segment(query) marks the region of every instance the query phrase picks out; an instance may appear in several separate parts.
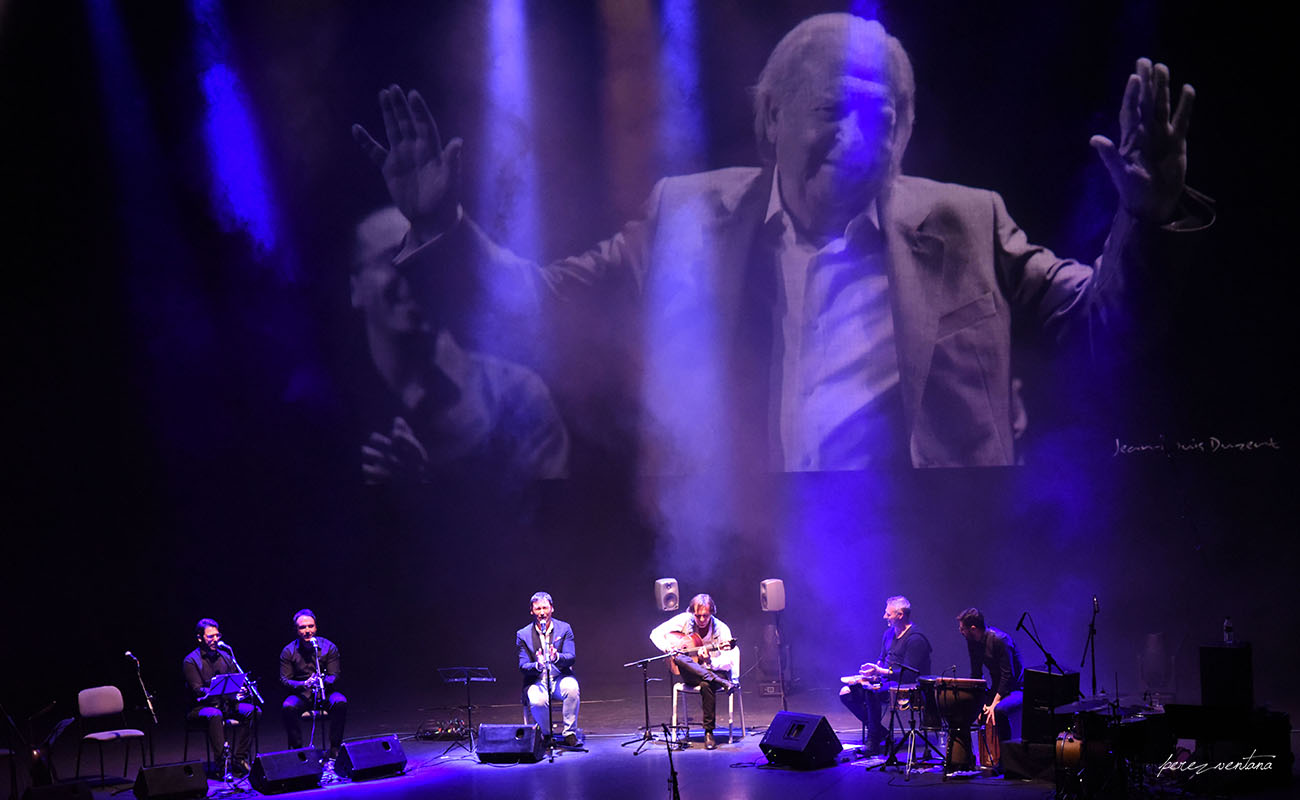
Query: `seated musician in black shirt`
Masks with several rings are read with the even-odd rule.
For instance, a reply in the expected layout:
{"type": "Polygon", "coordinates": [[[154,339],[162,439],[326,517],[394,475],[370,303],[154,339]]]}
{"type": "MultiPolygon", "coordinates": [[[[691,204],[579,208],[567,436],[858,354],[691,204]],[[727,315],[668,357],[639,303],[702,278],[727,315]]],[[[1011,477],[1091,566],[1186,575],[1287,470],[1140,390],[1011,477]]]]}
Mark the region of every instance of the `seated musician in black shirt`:
{"type": "Polygon", "coordinates": [[[290,692],[282,704],[282,713],[289,749],[302,748],[302,712],[315,709],[328,711],[330,736],[327,758],[336,758],[343,742],[347,710],[347,698],[334,688],[341,675],[341,659],[338,647],[328,640],[317,635],[316,615],[309,608],[294,613],[293,620],[297,638],[283,649],[280,655],[280,681],[290,692]]]}
{"type": "Polygon", "coordinates": [[[206,722],[210,745],[215,758],[222,759],[225,746],[224,720],[231,719],[241,723],[234,728],[231,773],[240,776],[249,772],[249,747],[251,739],[251,726],[257,709],[252,703],[244,702],[242,692],[235,697],[207,697],[213,676],[240,672],[234,660],[228,653],[228,647],[222,642],[219,624],[211,617],[198,620],[195,631],[199,646],[185,657],[182,666],[183,676],[198,705],[187,714],[187,720],[206,722]]]}
{"type": "Polygon", "coordinates": [[[894,596],[887,599],[883,617],[888,625],[883,637],[878,661],[863,664],[857,677],[843,679],[849,683],[840,691],[840,699],[849,710],[867,726],[867,755],[877,755],[887,751],[890,744],[890,732],[882,722],[882,698],[887,698],[890,685],[915,683],[919,675],[930,674],[932,648],[925,636],[911,623],[911,604],[904,596],[894,596]]]}
{"type": "Polygon", "coordinates": [[[986,725],[996,724],[999,739],[1004,742],[1014,738],[1019,732],[1020,713],[1023,702],[1022,694],[1023,666],[1011,636],[995,628],[986,627],[984,616],[977,608],[969,608],[958,614],[959,631],[966,640],[970,659],[972,678],[982,679],[987,668],[991,682],[987,702],[983,707],[979,721],[986,725]]]}

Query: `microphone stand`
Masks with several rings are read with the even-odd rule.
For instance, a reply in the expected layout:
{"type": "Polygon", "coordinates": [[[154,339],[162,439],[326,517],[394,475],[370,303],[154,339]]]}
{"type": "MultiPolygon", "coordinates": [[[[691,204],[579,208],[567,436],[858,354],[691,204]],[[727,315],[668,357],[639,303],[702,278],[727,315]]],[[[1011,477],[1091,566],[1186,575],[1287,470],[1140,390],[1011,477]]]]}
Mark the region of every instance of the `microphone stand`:
{"type": "MultiPolygon", "coordinates": [[[[546,657],[544,662],[538,662],[544,664],[545,674],[545,683],[548,729],[546,733],[546,739],[548,751],[548,761],[553,763],[555,755],[554,727],[552,699],[553,688],[552,679],[552,652],[553,648],[548,637],[547,641],[543,642],[543,653],[546,657]]],[[[552,636],[554,630],[552,626],[552,636]]]]}
{"type": "MultiPolygon", "coordinates": [[[[251,725],[257,725],[258,709],[266,704],[257,688],[256,681],[246,676],[245,682],[255,703],[251,725]]],[[[227,643],[221,642],[218,648],[228,654],[237,672],[247,675],[239,663],[231,646],[227,643]]],[[[231,751],[231,743],[227,739],[226,746],[227,751],[231,751]]],[[[253,730],[247,731],[251,743],[253,730]]],[[[229,761],[226,765],[226,772],[229,773],[230,767],[229,761]]],[[[238,702],[238,698],[236,698],[236,709],[238,702]]]]}
{"type": "Polygon", "coordinates": [[[666,723],[662,723],[670,771],[670,776],[668,781],[670,789],[670,800],[681,800],[678,779],[678,775],[673,761],[672,750],[671,737],[666,723]]]}
{"type": "MultiPolygon", "coordinates": [[[[324,708],[325,703],[324,682],[320,664],[320,646],[315,636],[310,639],[313,648],[315,677],[312,686],[313,710],[317,712],[324,708]]],[[[309,741],[314,743],[315,733],[320,713],[312,713],[312,727],[309,741]]],[[[322,739],[324,744],[324,734],[322,730],[322,739]]]]}
{"type": "Polygon", "coordinates": [[[1091,654],[1091,697],[1095,697],[1097,693],[1097,682],[1095,657],[1096,619],[1099,612],[1099,608],[1094,597],[1094,604],[1083,655],[1080,664],[1081,669],[1088,660],[1091,654]]]}
{"type": "MultiPolygon", "coordinates": [[[[143,680],[141,664],[138,658],[128,651],[126,654],[135,664],[137,676],[137,680],[145,700],[146,706],[149,712],[154,726],[157,727],[158,723],[158,719],[153,701],[153,697],[147,688],[143,680]]],[[[153,736],[149,735],[150,759],[151,763],[156,763],[155,758],[153,736]]]]}
{"type": "MultiPolygon", "coordinates": [[[[651,678],[648,674],[648,666],[651,662],[669,658],[672,653],[665,653],[660,655],[622,664],[624,668],[635,666],[639,666],[642,671],[643,699],[645,719],[642,736],[622,743],[621,746],[627,746],[633,744],[638,744],[633,755],[638,755],[646,745],[654,740],[654,735],[650,726],[648,696],[648,684],[652,681],[661,681],[663,678],[651,678]]],[[[664,728],[666,737],[669,736],[666,724],[664,728]]]]}
{"type": "MultiPolygon", "coordinates": [[[[1049,675],[1053,666],[1063,675],[1065,674],[1064,669],[1046,649],[1039,640],[1029,628],[1024,626],[1022,616],[1022,621],[1016,626],[1016,631],[1024,630],[1031,640],[1043,654],[1049,675]]],[[[1032,617],[1026,612],[1025,616],[1029,617],[1032,623],[1032,617]]]]}

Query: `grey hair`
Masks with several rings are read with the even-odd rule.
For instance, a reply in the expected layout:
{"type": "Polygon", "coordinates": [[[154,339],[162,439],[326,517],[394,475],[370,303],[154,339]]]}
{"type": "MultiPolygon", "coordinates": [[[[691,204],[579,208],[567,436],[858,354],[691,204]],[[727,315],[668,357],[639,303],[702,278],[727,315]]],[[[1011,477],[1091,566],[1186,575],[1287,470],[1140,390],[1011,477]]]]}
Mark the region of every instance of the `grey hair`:
{"type": "Polygon", "coordinates": [[[837,46],[847,49],[852,44],[863,46],[877,58],[882,77],[892,91],[896,115],[893,148],[893,174],[900,172],[902,155],[910,136],[914,119],[915,79],[910,60],[900,41],[888,34],[880,22],[845,13],[828,13],[809,17],[790,30],[773,49],[752,91],[754,106],[754,129],[760,157],[769,164],[775,161],[775,149],[767,130],[772,110],[780,108],[782,101],[795,93],[804,77],[804,63],[814,49],[826,47],[828,38],[837,46]]]}

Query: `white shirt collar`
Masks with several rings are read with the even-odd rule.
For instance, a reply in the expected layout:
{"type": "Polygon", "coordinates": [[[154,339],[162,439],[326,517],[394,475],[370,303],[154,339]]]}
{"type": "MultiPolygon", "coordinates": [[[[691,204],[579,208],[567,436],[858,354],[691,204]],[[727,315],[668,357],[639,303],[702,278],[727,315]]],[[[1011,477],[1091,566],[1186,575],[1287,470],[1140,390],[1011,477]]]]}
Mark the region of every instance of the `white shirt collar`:
{"type": "MultiPolygon", "coordinates": [[[[773,219],[778,217],[787,230],[797,233],[792,217],[785,208],[780,192],[780,174],[779,167],[774,167],[772,184],[769,194],[769,200],[764,218],[764,225],[771,223],[773,219]]],[[[847,240],[864,224],[872,226],[876,232],[881,230],[879,219],[877,200],[873,198],[865,209],[848,223],[842,236],[847,240]]]]}

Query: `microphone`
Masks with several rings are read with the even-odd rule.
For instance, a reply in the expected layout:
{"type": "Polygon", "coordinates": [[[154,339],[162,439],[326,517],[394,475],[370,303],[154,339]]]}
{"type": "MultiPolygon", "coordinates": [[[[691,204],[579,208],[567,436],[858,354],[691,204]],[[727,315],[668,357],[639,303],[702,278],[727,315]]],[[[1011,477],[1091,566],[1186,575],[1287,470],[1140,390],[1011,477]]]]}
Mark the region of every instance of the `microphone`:
{"type": "Polygon", "coordinates": [[[138,666],[139,660],[131,651],[127,650],[124,654],[125,656],[134,661],[138,666]]]}
{"type": "Polygon", "coordinates": [[[320,648],[319,644],[316,637],[311,637],[307,640],[315,650],[319,650],[320,648]]]}
{"type": "Polygon", "coordinates": [[[1099,603],[1097,595],[1093,595],[1093,611],[1094,615],[1099,613],[1099,603]]]}
{"type": "Polygon", "coordinates": [[[1022,615],[1015,629],[1017,632],[1023,628],[1023,624],[1028,614],[1028,610],[1022,614],[1022,615]]]}
{"type": "Polygon", "coordinates": [[[230,652],[233,652],[233,648],[224,641],[218,641],[216,644],[216,648],[230,652]]]}

